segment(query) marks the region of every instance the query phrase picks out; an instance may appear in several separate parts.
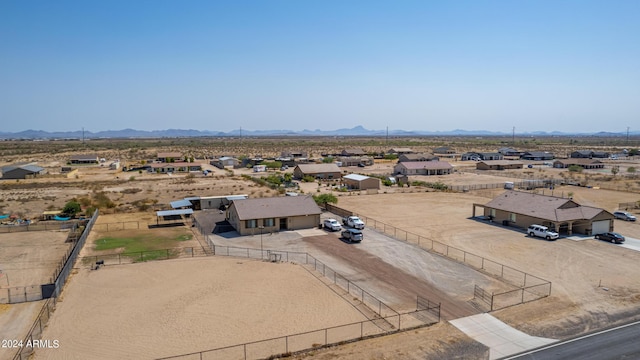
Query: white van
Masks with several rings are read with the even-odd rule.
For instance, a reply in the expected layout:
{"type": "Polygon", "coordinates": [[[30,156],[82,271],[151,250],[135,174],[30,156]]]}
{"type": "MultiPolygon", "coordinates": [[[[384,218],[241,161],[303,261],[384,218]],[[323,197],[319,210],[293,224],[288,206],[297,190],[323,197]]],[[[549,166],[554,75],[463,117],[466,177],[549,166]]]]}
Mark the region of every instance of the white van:
{"type": "Polygon", "coordinates": [[[504,189],[508,189],[510,190],[514,189],[514,182],[505,182],[504,185],[504,189]]]}

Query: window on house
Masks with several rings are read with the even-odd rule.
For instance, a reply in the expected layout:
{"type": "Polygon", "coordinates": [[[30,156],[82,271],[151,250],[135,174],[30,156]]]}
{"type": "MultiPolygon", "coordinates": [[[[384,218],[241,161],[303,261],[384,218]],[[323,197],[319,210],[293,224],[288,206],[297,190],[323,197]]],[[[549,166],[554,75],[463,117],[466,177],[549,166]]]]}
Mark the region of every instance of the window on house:
{"type": "Polygon", "coordinates": [[[494,218],[495,218],[496,214],[496,210],[494,209],[490,209],[490,216],[494,218]]]}
{"type": "Polygon", "coordinates": [[[516,215],[515,213],[511,213],[510,215],[510,219],[508,219],[512,222],[516,222],[516,215]]]}
{"type": "Polygon", "coordinates": [[[268,219],[263,219],[264,226],[267,227],[271,227],[275,226],[275,219],[273,218],[266,218],[268,219]]]}
{"type": "Polygon", "coordinates": [[[245,223],[245,227],[248,228],[257,228],[257,220],[253,219],[251,220],[246,220],[245,223]]]}

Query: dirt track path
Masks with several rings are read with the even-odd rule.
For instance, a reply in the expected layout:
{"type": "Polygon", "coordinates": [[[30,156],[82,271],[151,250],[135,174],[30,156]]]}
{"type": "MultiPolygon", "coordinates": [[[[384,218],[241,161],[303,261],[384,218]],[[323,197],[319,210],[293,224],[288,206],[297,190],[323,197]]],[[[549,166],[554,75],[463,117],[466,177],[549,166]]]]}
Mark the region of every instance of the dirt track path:
{"type": "Polygon", "coordinates": [[[354,268],[374,278],[376,282],[384,283],[384,287],[393,291],[395,296],[403,298],[408,302],[415,302],[416,294],[435,302],[442,303],[441,316],[443,320],[449,320],[476,314],[481,312],[468,303],[452,298],[427,281],[422,280],[399,269],[377,257],[363,250],[359,249],[357,245],[345,243],[341,241],[335,241],[335,237],[330,236],[334,241],[327,241],[327,236],[304,237],[304,241],[321,251],[349,264],[354,268]]]}

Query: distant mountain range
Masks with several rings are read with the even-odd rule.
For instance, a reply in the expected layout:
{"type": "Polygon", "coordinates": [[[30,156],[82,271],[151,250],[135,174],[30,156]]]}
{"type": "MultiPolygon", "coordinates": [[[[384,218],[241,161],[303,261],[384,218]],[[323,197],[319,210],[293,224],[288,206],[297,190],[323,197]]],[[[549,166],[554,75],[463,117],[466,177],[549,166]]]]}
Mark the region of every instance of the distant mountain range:
{"type": "MultiPolygon", "coordinates": [[[[257,137],[280,136],[385,136],[389,135],[395,137],[402,136],[511,136],[511,133],[476,130],[431,131],[383,130],[369,130],[360,125],[355,127],[332,130],[304,130],[300,131],[282,130],[234,130],[227,132],[203,130],[183,129],[171,129],[150,131],[130,129],[101,131],[97,132],[86,131],[52,132],[37,130],[27,130],[13,133],[9,132],[0,132],[0,139],[88,139],[111,138],[172,138],[195,137],[257,137]]],[[[568,133],[556,131],[552,132],[536,131],[537,132],[517,133],[517,137],[528,136],[584,136],[607,137],[627,137],[627,132],[568,133]]],[[[634,136],[640,135],[637,131],[628,133],[634,136]]]]}

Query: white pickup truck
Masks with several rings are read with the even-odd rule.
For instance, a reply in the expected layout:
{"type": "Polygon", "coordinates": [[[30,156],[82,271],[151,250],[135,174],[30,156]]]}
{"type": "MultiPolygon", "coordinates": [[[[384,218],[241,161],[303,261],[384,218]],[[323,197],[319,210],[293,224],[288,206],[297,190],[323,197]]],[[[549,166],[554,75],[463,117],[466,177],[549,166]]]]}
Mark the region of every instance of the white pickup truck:
{"type": "Polygon", "coordinates": [[[364,229],[365,225],[364,223],[359,217],[355,216],[351,216],[347,217],[343,217],[343,224],[346,226],[351,227],[357,229],[364,229]]]}

